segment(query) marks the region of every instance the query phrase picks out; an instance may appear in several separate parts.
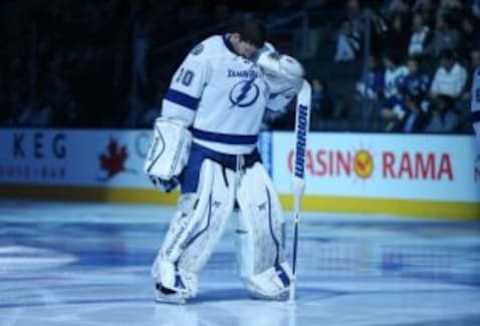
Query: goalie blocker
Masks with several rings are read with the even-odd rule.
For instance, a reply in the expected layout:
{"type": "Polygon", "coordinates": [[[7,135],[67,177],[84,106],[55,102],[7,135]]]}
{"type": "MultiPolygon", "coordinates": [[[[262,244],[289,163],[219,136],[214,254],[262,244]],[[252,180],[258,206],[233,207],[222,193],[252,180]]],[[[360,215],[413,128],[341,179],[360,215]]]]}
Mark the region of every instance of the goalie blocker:
{"type": "Polygon", "coordinates": [[[191,133],[178,121],[161,117],[156,119],[154,126],[152,141],[150,146],[144,166],[144,170],[156,188],[162,191],[168,192],[172,190],[177,186],[178,182],[176,177],[181,173],[188,160],[192,139],[191,133]]]}

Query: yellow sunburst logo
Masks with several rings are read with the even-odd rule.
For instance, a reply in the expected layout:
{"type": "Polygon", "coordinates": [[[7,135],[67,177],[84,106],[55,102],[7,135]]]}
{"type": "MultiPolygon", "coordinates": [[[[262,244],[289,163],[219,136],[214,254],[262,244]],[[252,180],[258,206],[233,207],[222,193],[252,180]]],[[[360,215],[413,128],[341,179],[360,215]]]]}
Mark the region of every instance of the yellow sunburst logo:
{"type": "Polygon", "coordinates": [[[354,162],[354,170],[356,174],[359,178],[366,179],[370,177],[372,175],[374,167],[373,157],[372,156],[368,151],[364,150],[360,150],[355,153],[354,162]]]}

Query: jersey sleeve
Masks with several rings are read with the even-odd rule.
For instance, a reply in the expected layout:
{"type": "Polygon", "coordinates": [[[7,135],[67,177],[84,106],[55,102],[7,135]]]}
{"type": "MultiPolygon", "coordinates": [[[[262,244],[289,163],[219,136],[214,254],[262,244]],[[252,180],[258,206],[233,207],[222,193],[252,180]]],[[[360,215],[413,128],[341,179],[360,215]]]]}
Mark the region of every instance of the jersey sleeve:
{"type": "Polygon", "coordinates": [[[198,105],[201,99],[204,88],[208,82],[210,71],[210,66],[208,56],[204,50],[204,44],[200,42],[189,54],[174,74],[169,87],[163,99],[162,108],[162,116],[179,120],[187,126],[189,126],[193,123],[198,105]]]}

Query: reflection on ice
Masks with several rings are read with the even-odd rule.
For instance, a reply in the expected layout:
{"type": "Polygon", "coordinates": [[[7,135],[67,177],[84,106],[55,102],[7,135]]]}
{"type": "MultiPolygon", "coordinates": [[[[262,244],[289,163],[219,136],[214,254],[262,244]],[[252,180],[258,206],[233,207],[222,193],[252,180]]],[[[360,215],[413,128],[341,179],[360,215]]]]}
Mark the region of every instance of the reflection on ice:
{"type": "Polygon", "coordinates": [[[480,325],[480,222],[458,222],[407,220],[377,217],[305,214],[302,224],[299,257],[297,303],[293,307],[284,302],[269,302],[250,299],[235,272],[234,242],[230,236],[224,237],[201,277],[199,297],[183,306],[156,304],[153,299],[153,285],[149,275],[150,265],[160,244],[172,211],[156,206],[53,203],[35,203],[21,204],[3,201],[0,205],[0,326],[56,325],[109,326],[123,325],[148,326],[180,325],[185,326],[223,325],[230,326],[296,325],[411,326],[480,325]]]}
{"type": "Polygon", "coordinates": [[[265,302],[254,301],[244,302],[230,302],[230,304],[198,305],[194,304],[180,306],[157,304],[155,308],[154,321],[161,325],[177,326],[181,325],[188,326],[199,326],[203,325],[216,326],[232,325],[245,326],[269,326],[273,325],[284,326],[295,326],[295,306],[283,303],[265,302]]]}

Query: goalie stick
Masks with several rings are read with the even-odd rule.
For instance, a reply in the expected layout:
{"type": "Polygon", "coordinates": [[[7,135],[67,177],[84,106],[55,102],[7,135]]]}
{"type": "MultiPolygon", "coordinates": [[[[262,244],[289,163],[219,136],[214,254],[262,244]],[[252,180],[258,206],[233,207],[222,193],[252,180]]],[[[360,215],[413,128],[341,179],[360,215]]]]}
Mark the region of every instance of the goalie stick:
{"type": "Polygon", "coordinates": [[[305,172],[305,154],[307,142],[307,137],[310,121],[311,97],[311,85],[304,79],[301,90],[297,96],[295,130],[295,138],[294,167],[292,184],[294,200],[293,213],[293,226],[294,230],[293,239],[293,246],[292,271],[293,275],[289,295],[289,302],[293,302],[295,299],[296,281],[296,264],[298,248],[298,237],[300,217],[301,203],[303,196],[305,185],[304,170],[305,172]]]}

